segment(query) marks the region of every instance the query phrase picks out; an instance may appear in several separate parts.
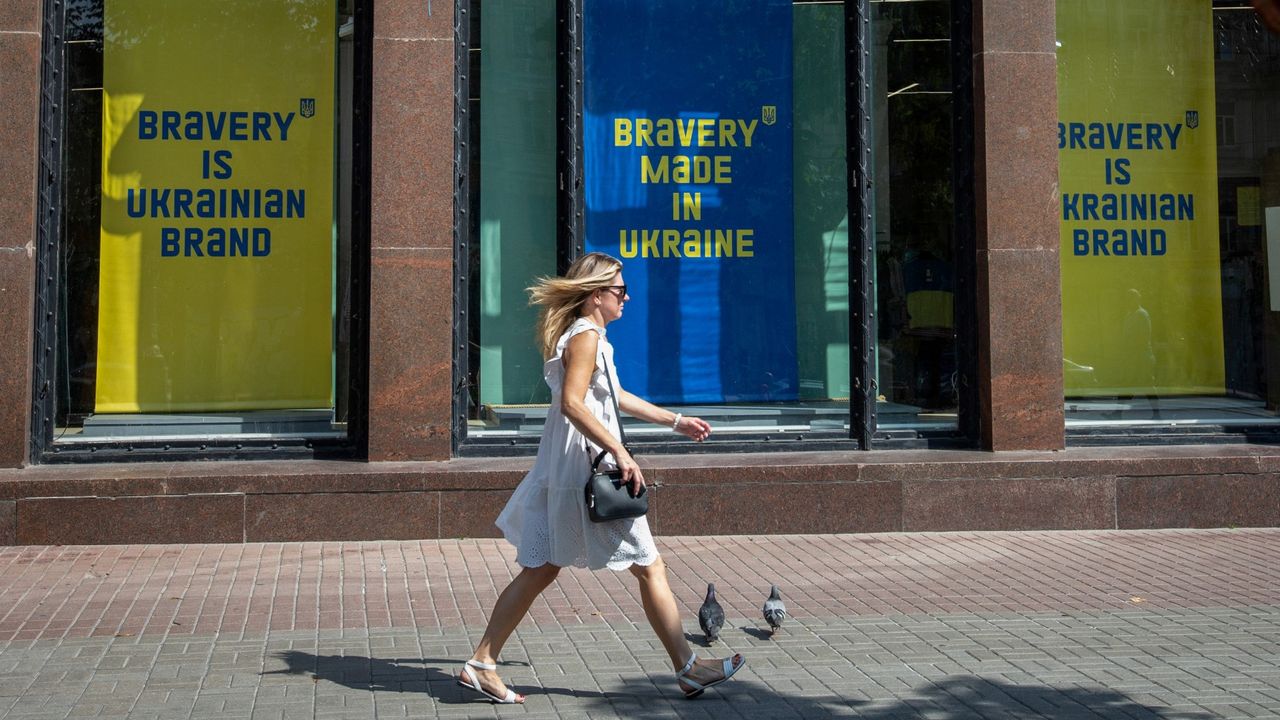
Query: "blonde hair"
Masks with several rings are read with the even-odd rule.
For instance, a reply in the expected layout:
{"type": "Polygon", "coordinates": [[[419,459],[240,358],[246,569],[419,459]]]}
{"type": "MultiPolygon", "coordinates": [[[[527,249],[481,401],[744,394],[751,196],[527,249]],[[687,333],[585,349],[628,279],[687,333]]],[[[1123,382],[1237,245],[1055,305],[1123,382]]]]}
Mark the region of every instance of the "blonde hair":
{"type": "Polygon", "coordinates": [[[622,270],[622,262],[606,253],[593,252],[580,257],[572,263],[563,277],[543,277],[526,290],[530,296],[530,305],[541,305],[537,326],[537,339],[544,358],[550,358],[554,353],[559,338],[579,316],[581,308],[594,291],[610,286],[614,277],[622,270]]]}

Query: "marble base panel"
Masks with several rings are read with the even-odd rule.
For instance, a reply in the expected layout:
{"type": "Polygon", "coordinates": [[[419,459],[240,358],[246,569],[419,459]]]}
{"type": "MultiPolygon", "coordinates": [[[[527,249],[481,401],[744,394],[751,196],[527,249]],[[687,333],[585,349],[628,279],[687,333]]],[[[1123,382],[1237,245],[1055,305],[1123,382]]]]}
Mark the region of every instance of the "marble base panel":
{"type": "Polygon", "coordinates": [[[374,539],[396,540],[433,539],[438,537],[441,493],[403,492],[352,493],[278,494],[248,495],[245,502],[245,541],[250,542],[344,541],[374,539]]]}
{"type": "Polygon", "coordinates": [[[709,485],[670,485],[658,488],[654,493],[653,530],[659,534],[676,535],[807,534],[812,533],[890,532],[901,530],[901,486],[897,483],[863,482],[833,483],[764,483],[742,484],[726,481],[709,485]]]}
{"type": "Polygon", "coordinates": [[[441,538],[495,538],[503,536],[494,523],[498,515],[505,506],[512,493],[510,489],[441,493],[439,533],[441,538]]]}
{"type": "Polygon", "coordinates": [[[16,503],[13,501],[0,501],[0,545],[12,545],[16,544],[16,503]]]}
{"type": "Polygon", "coordinates": [[[227,494],[223,495],[179,495],[175,496],[34,498],[18,500],[16,504],[16,544],[25,545],[215,543],[238,543],[244,540],[244,495],[227,494]]]}
{"type": "MultiPolygon", "coordinates": [[[[1154,448],[1079,448],[1055,453],[940,451],[645,456],[646,475],[656,483],[649,520],[659,535],[719,535],[1280,526],[1280,447],[1251,445],[1154,448]]],[[[0,471],[0,544],[216,543],[497,537],[493,522],[533,459],[495,458],[425,462],[373,463],[325,461],[49,466],[0,471]]]]}
{"type": "Polygon", "coordinates": [[[967,479],[938,481],[909,481],[904,484],[904,531],[1041,530],[1115,528],[1115,478],[1096,477],[1091,478],[1064,478],[967,479]]]}
{"type": "Polygon", "coordinates": [[[1124,478],[1118,480],[1116,498],[1117,527],[1125,529],[1149,529],[1173,527],[1202,528],[1225,527],[1262,527],[1280,525],[1280,476],[1270,473],[1246,475],[1237,474],[1124,478]]]}

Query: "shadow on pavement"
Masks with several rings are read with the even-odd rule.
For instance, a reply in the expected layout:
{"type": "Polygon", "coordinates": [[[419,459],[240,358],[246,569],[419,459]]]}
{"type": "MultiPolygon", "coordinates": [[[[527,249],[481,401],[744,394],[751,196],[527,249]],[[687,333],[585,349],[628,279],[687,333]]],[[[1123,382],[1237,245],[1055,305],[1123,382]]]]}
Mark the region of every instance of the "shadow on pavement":
{"type": "MultiPolygon", "coordinates": [[[[1136,720],[1212,720],[1215,716],[1204,712],[1147,706],[1123,693],[1105,688],[1055,687],[1044,685],[1019,685],[973,676],[953,676],[899,693],[897,699],[871,701],[834,695],[805,695],[769,689],[749,666],[747,672],[690,702],[680,696],[673,678],[665,674],[648,678],[638,678],[606,693],[555,687],[516,687],[531,696],[557,695],[581,699],[586,715],[609,711],[625,716],[638,713],[680,717],[714,717],[791,718],[856,717],[871,720],[926,718],[933,720],[971,720],[975,718],[1124,718],[1136,720]]],[[[441,704],[485,703],[480,696],[457,685],[454,673],[460,665],[455,659],[383,659],[360,656],[318,655],[300,651],[274,653],[288,668],[261,673],[307,676],[357,689],[390,692],[424,692],[441,704]]],[[[502,663],[505,667],[524,666],[522,662],[502,663]]]]}
{"type": "MultiPolygon", "coordinates": [[[[482,696],[458,685],[455,673],[461,668],[462,663],[455,659],[421,659],[405,658],[383,659],[354,655],[320,655],[299,651],[285,651],[272,654],[286,663],[287,669],[264,671],[262,675],[297,675],[310,677],[317,681],[327,681],[355,689],[390,692],[425,692],[436,701],[445,704],[487,703],[482,696]]],[[[545,686],[535,688],[515,687],[516,691],[544,695],[560,695],[591,700],[606,697],[598,692],[545,686]]],[[[499,662],[500,667],[525,667],[527,662],[499,662]]]]}
{"type": "Polygon", "coordinates": [[[687,702],[674,691],[653,696],[653,681],[636,680],[635,687],[585,702],[583,709],[589,716],[608,709],[625,717],[641,711],[656,712],[655,703],[670,699],[660,714],[664,716],[708,718],[795,718],[799,720],[833,717],[854,717],[869,720],[905,720],[909,719],[950,720],[1049,718],[1055,719],[1122,718],[1140,720],[1212,720],[1218,716],[1200,711],[1153,707],[1142,704],[1123,693],[1104,688],[1056,687],[1033,685],[1016,685],[973,676],[954,676],[900,693],[897,699],[872,701],[829,695],[802,695],[772,691],[748,675],[743,681],[735,680],[707,691],[702,698],[687,702]]]}
{"type": "MultiPolygon", "coordinates": [[[[717,645],[725,647],[719,639],[715,642],[708,642],[705,636],[701,633],[686,632],[685,637],[692,645],[707,648],[717,645]]],[[[758,640],[771,640],[774,636],[770,630],[753,627],[740,627],[742,632],[758,640]]],[[[720,639],[734,630],[734,627],[721,632],[720,639]]]]}
{"type": "Polygon", "coordinates": [[[685,639],[691,644],[700,647],[707,648],[711,646],[711,642],[708,642],[704,634],[698,633],[685,632],[685,639]]]}

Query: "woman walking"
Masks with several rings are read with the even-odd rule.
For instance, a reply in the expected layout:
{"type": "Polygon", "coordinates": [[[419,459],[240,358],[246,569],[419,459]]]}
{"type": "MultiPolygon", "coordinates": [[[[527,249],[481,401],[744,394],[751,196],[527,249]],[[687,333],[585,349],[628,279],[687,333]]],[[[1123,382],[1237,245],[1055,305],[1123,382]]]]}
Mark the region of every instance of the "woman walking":
{"type": "Polygon", "coordinates": [[[699,660],[686,640],[676,601],[667,581],[665,565],[656,548],[645,517],[596,523],[589,521],[583,491],[592,456],[602,448],[610,454],[635,493],[646,485],[642,471],[620,442],[619,424],[610,395],[611,380],[619,407],[635,417],[666,426],[699,442],[712,432],[706,421],[665,410],[624,391],[617,383],[613,348],[606,339],[606,325],[621,317],[628,296],[618,260],[602,253],[590,253],[576,260],[563,278],[544,278],[529,290],[533,303],[541,306],[537,335],[545,359],[544,377],[553,394],[535,463],[496,520],[506,539],[516,546],[520,572],[499,596],[482,639],[458,676],[458,682],[498,703],[524,703],[525,697],[507,688],[497,674],[496,661],[505,643],[536,598],[566,566],[629,571],[638,578],[644,614],[670,656],[680,689],[689,699],[730,678],[746,663],[741,654],[721,661],[699,660]]]}

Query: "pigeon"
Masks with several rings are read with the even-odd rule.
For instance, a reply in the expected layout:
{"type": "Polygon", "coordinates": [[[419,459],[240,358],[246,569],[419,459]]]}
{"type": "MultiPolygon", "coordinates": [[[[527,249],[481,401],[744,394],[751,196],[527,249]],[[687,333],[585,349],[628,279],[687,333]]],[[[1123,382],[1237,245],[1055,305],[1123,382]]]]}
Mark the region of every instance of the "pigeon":
{"type": "Polygon", "coordinates": [[[770,627],[772,632],[776,632],[783,622],[786,616],[786,608],[780,596],[780,592],[777,585],[772,585],[770,595],[763,605],[763,612],[764,618],[770,627]]]}
{"type": "Polygon", "coordinates": [[[709,584],[705,599],[698,613],[699,624],[706,637],[708,643],[715,641],[723,625],[725,617],[723,609],[716,599],[715,584],[709,584]]]}

